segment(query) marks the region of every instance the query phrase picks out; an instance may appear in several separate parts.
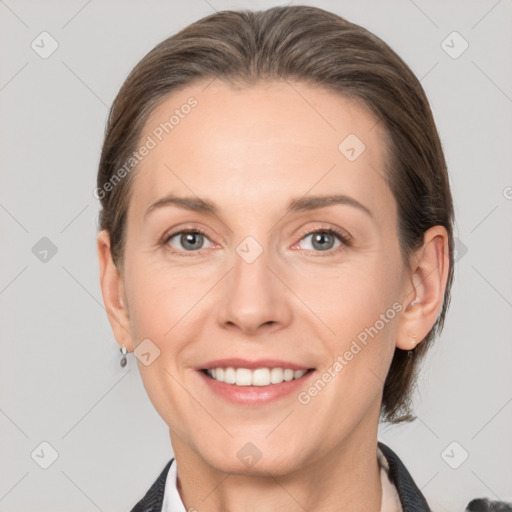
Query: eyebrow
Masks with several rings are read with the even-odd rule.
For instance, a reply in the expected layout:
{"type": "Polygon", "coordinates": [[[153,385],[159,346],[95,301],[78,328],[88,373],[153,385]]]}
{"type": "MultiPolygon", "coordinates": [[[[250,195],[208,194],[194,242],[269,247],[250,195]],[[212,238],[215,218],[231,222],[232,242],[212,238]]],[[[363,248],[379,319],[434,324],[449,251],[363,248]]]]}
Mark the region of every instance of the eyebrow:
{"type": "MultiPolygon", "coordinates": [[[[356,208],[373,218],[373,214],[370,209],[352,197],[342,194],[313,196],[305,196],[301,198],[293,199],[289,204],[288,211],[306,211],[318,209],[337,204],[348,205],[356,208]]],[[[176,196],[171,194],[164,197],[151,204],[147,209],[144,215],[145,219],[150,212],[164,207],[175,206],[192,211],[217,215],[219,211],[215,204],[207,200],[196,197],[192,197],[176,196]]]]}

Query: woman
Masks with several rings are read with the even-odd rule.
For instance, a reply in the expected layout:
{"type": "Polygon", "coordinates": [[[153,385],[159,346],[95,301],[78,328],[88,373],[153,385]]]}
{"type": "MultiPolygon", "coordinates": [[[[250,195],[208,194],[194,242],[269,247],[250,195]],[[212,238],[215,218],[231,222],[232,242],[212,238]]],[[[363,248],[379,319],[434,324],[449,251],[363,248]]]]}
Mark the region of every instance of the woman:
{"type": "Polygon", "coordinates": [[[379,419],[394,423],[412,420],[411,393],[419,363],[443,326],[453,278],[453,206],[443,151],[426,96],[417,78],[397,55],[378,37],[330,12],[304,5],[253,12],[223,11],[197,21],[155,47],[130,73],[112,105],[99,167],[97,193],[102,205],[98,238],[101,287],[113,332],[123,352],[135,352],[147,395],[169,428],[174,455],[149,491],[131,511],[311,510],[428,511],[427,502],[398,456],[376,438],[379,419]]]}

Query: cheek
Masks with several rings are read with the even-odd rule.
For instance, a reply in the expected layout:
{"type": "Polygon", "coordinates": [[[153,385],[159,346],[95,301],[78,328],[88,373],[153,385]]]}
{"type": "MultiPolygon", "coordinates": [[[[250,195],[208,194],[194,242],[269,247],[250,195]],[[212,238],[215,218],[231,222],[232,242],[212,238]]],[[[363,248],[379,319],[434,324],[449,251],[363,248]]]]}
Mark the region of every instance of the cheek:
{"type": "Polygon", "coordinates": [[[127,274],[129,278],[127,285],[127,291],[130,307],[130,320],[131,328],[137,345],[144,338],[150,338],[158,345],[162,343],[174,326],[186,312],[187,307],[191,308],[191,298],[190,287],[187,291],[186,281],[180,278],[180,273],[173,274],[158,266],[151,266],[141,258],[133,257],[127,267],[127,274]]]}
{"type": "Polygon", "coordinates": [[[310,269],[297,279],[294,285],[297,294],[310,309],[316,313],[321,320],[338,336],[344,337],[373,324],[394,304],[399,296],[399,276],[397,267],[384,266],[371,258],[362,258],[358,261],[349,261],[337,267],[310,269]]]}
{"type": "Polygon", "coordinates": [[[309,273],[308,279],[301,279],[302,284],[297,293],[315,314],[318,319],[318,339],[322,341],[324,350],[330,355],[325,361],[325,369],[340,375],[332,390],[338,389],[337,393],[344,394],[350,390],[368,393],[372,396],[379,391],[380,382],[384,382],[395,348],[396,324],[402,305],[398,302],[400,283],[400,266],[390,258],[384,259],[381,252],[351,260],[335,268],[309,273]],[[332,366],[337,360],[339,364],[333,370],[332,366]],[[338,390],[343,387],[343,393],[338,390]]]}
{"type": "Polygon", "coordinates": [[[175,428],[182,429],[182,425],[176,422],[176,418],[185,418],[190,407],[188,394],[180,383],[184,382],[185,375],[181,367],[189,350],[190,340],[199,339],[201,322],[197,321],[195,314],[198,308],[194,307],[206,291],[204,282],[182,270],[177,272],[144,261],[141,254],[140,261],[133,257],[127,272],[129,279],[127,290],[129,294],[130,312],[130,325],[136,348],[142,353],[149,352],[151,361],[146,365],[141,357],[137,364],[145,389],[153,405],[165,422],[175,428]]]}
{"type": "Polygon", "coordinates": [[[355,410],[363,409],[381,394],[383,386],[395,348],[396,323],[402,307],[398,300],[398,276],[394,273],[383,273],[381,265],[375,264],[358,268],[354,266],[343,275],[326,279],[322,287],[322,299],[317,291],[318,315],[334,333],[323,336],[326,351],[329,355],[322,370],[336,376],[333,380],[334,385],[330,390],[330,398],[325,401],[343,405],[340,410],[355,410]],[[321,311],[322,301],[325,308],[321,311]]]}

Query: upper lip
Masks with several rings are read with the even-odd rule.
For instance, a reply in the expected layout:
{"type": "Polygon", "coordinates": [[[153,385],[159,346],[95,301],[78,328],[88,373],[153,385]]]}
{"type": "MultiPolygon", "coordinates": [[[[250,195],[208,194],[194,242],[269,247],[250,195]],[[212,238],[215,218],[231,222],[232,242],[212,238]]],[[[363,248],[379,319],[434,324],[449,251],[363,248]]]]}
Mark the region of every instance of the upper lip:
{"type": "Polygon", "coordinates": [[[252,361],[240,358],[231,358],[227,359],[219,359],[205,363],[197,368],[199,370],[204,370],[222,367],[247,368],[247,369],[270,368],[278,368],[298,370],[307,370],[311,368],[310,366],[306,366],[291,362],[274,359],[264,359],[252,360],[252,361]]]}

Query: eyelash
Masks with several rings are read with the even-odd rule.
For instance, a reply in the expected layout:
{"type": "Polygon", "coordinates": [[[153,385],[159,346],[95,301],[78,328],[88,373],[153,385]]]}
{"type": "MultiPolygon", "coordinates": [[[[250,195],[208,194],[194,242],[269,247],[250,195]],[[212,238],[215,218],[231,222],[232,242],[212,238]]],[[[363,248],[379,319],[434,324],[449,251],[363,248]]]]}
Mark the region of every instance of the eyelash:
{"type": "MultiPolygon", "coordinates": [[[[303,240],[307,236],[320,233],[325,234],[331,234],[336,236],[342,244],[342,246],[325,251],[319,251],[307,250],[318,254],[320,257],[322,252],[324,252],[327,256],[332,255],[343,249],[343,246],[348,247],[352,246],[351,237],[345,231],[332,227],[330,228],[321,228],[307,231],[301,234],[300,237],[299,242],[303,240]]],[[[177,235],[188,233],[200,234],[209,239],[207,234],[201,230],[196,228],[185,228],[183,229],[164,236],[160,244],[167,248],[173,254],[186,257],[196,255],[202,252],[202,248],[196,251],[180,251],[173,249],[169,249],[168,242],[177,235]]]]}

